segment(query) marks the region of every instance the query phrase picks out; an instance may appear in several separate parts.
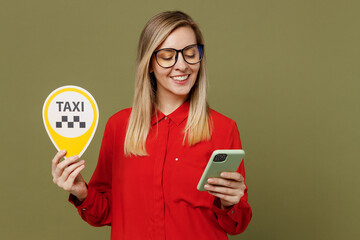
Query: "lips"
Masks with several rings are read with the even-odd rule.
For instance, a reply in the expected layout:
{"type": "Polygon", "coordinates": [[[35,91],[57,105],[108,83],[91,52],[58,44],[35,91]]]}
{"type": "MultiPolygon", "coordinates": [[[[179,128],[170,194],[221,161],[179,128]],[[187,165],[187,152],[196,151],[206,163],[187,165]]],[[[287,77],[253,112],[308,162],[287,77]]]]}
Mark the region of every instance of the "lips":
{"type": "Polygon", "coordinates": [[[191,74],[186,74],[188,75],[181,75],[175,76],[171,76],[172,79],[176,81],[184,81],[188,79],[190,75],[191,74]]]}

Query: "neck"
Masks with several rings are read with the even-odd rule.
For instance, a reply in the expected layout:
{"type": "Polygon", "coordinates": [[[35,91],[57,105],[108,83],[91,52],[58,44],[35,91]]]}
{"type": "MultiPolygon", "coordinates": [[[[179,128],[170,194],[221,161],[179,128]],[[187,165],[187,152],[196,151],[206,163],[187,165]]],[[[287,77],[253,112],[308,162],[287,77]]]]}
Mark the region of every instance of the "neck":
{"type": "Polygon", "coordinates": [[[166,97],[157,96],[157,106],[158,108],[163,114],[168,115],[178,108],[179,107],[186,101],[188,96],[178,96],[166,97]]]}

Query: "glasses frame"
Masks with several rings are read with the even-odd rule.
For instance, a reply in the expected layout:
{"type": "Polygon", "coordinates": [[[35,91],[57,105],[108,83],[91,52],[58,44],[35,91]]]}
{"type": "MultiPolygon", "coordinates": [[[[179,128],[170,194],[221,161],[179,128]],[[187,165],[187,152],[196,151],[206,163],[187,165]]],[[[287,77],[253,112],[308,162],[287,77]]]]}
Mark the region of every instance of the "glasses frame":
{"type": "Polygon", "coordinates": [[[166,48],[160,49],[153,52],[153,54],[158,65],[163,68],[170,68],[174,66],[177,62],[178,58],[178,53],[181,52],[181,54],[185,62],[192,65],[199,63],[203,59],[204,51],[204,45],[200,44],[192,44],[187,46],[182,49],[166,48]],[[168,67],[164,67],[161,65],[160,64],[157,59],[157,55],[159,51],[163,51],[161,50],[172,50],[176,51],[175,60],[174,64],[168,67]],[[189,63],[185,58],[183,52],[186,49],[193,46],[197,46],[199,50],[200,54],[200,60],[195,63],[189,63]]]}

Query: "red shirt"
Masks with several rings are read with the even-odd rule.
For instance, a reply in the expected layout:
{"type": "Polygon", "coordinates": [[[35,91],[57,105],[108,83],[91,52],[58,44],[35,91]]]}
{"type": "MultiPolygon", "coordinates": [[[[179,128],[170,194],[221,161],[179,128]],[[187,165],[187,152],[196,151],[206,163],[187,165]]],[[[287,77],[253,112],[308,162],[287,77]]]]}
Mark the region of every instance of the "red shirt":
{"type": "MultiPolygon", "coordinates": [[[[219,200],[205,191],[201,192],[197,190],[197,184],[212,152],[217,149],[241,149],[241,144],[237,127],[235,122],[213,110],[209,110],[213,123],[213,130],[211,140],[199,143],[191,147],[183,145],[184,132],[190,103],[186,102],[166,117],[162,112],[158,112],[158,117],[152,117],[152,126],[147,139],[146,148],[149,156],[133,157],[125,157],[123,147],[127,124],[131,109],[124,109],[110,118],[106,126],[97,166],[88,186],[88,196],[82,203],[78,203],[75,197],[71,195],[69,199],[77,208],[82,218],[92,226],[111,225],[111,240],[173,240],[196,239],[217,240],[228,239],[227,234],[237,234],[243,232],[250,221],[252,214],[251,209],[247,201],[247,187],[239,203],[226,210],[220,210],[219,205],[219,200]]],[[[244,161],[238,170],[245,178],[244,161]]]]}

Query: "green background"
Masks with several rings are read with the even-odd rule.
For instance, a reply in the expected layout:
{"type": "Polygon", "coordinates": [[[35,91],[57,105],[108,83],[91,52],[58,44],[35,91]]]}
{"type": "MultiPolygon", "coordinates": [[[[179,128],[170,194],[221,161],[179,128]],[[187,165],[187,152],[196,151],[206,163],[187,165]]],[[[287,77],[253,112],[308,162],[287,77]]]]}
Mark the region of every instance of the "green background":
{"type": "Polygon", "coordinates": [[[67,202],[67,194],[52,183],[51,160],[56,151],[48,137],[43,125],[41,113],[43,103],[50,92],[63,85],[74,84],[86,89],[96,98],[100,111],[99,126],[94,138],[83,157],[87,162],[83,176],[88,182],[94,170],[106,121],[115,111],[131,106],[133,93],[136,47],[141,30],[150,17],[163,10],[184,10],[199,23],[205,38],[210,85],[209,102],[213,108],[237,121],[246,155],[247,184],[249,188],[249,202],[253,209],[253,218],[246,232],[230,239],[272,240],[305,239],[360,239],[359,221],[360,217],[359,164],[360,111],[359,107],[360,5],[358,1],[283,0],[215,1],[162,1],[26,0],[0,0],[1,125],[0,212],[0,239],[109,239],[110,227],[95,228],[82,221],[72,205],[67,202]]]}

